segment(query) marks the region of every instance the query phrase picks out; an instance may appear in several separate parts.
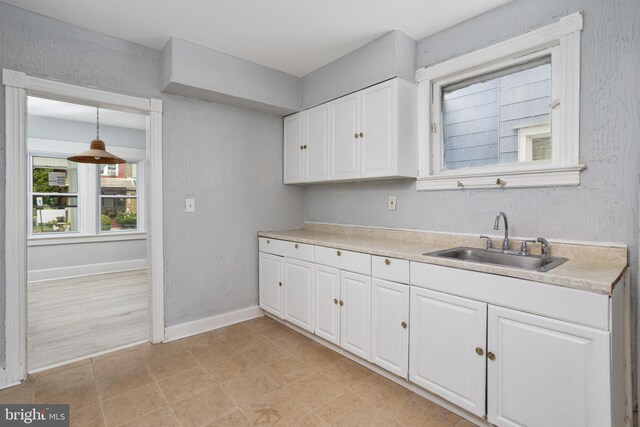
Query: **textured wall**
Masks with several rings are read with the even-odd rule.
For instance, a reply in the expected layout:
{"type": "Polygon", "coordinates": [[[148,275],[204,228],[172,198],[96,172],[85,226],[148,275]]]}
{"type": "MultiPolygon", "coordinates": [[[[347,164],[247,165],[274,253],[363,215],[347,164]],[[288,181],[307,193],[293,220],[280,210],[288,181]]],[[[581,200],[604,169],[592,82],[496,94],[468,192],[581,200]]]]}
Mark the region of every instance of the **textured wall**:
{"type": "Polygon", "coordinates": [[[260,230],[296,228],[301,226],[303,209],[303,188],[282,185],[282,117],[173,95],[165,95],[163,153],[165,160],[164,176],[165,232],[165,281],[166,317],[168,326],[258,304],[257,249],[256,232],[260,230]],[[196,213],[184,213],[184,200],[187,196],[195,198],[196,213]]]}
{"type": "Polygon", "coordinates": [[[557,188],[416,192],[414,180],[310,186],[305,190],[305,220],[312,221],[478,233],[492,232],[492,221],[497,211],[504,210],[509,215],[512,232],[521,236],[539,236],[583,240],[624,242],[630,246],[634,306],[637,299],[639,171],[640,161],[640,81],[637,76],[640,65],[640,6],[637,0],[604,1],[594,0],[518,0],[420,41],[418,49],[417,66],[427,66],[481,48],[553,22],[563,16],[580,10],[584,10],[584,28],[582,35],[580,122],[580,161],[588,166],[581,176],[581,185],[576,188],[557,188]],[[397,211],[392,212],[385,209],[388,195],[397,195],[397,211]]]}
{"type": "MultiPolygon", "coordinates": [[[[173,96],[166,96],[163,129],[164,169],[165,267],[165,293],[166,315],[170,325],[257,304],[256,232],[260,229],[300,227],[303,219],[303,194],[301,189],[284,187],[282,183],[282,121],[280,117],[173,96]],[[189,216],[184,215],[184,196],[195,195],[198,212],[189,216]]],[[[161,98],[161,57],[160,52],[34,14],[0,2],[0,68],[14,69],[32,75],[139,96],[161,98]]],[[[5,137],[4,86],[0,86],[0,223],[4,223],[4,159],[5,137]]],[[[4,245],[0,244],[0,366],[4,365],[4,309],[5,305],[4,266],[4,245]]],[[[0,243],[4,239],[3,227],[0,227],[0,243]]]]}
{"type": "Polygon", "coordinates": [[[388,33],[328,64],[302,77],[302,109],[306,109],[396,76],[412,81],[415,69],[415,53],[417,46],[416,41],[400,31],[395,30],[388,33]]]}

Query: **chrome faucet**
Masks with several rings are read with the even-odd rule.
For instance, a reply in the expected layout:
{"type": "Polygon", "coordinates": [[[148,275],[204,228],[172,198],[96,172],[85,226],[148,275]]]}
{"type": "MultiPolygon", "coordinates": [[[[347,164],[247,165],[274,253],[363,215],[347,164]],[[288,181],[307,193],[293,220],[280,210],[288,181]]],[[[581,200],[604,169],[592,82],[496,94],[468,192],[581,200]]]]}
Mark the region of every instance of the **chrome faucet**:
{"type": "Polygon", "coordinates": [[[499,212],[497,216],[496,217],[494,224],[494,230],[499,230],[499,224],[501,216],[504,220],[504,234],[505,234],[502,246],[502,251],[505,252],[509,251],[509,237],[508,232],[509,234],[508,222],[507,215],[503,212],[499,212]]]}

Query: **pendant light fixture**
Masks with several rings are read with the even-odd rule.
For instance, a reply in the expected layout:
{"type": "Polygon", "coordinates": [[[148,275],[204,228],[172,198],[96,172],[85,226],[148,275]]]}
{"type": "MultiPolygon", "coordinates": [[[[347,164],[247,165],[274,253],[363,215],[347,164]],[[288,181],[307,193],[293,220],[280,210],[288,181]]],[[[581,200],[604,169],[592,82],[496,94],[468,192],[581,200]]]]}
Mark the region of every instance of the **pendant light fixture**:
{"type": "Polygon", "coordinates": [[[104,164],[121,164],[126,162],[125,160],[114,155],[106,151],[106,147],[104,141],[100,140],[99,133],[99,107],[96,110],[96,140],[91,141],[89,150],[69,156],[67,160],[79,163],[104,164]]]}

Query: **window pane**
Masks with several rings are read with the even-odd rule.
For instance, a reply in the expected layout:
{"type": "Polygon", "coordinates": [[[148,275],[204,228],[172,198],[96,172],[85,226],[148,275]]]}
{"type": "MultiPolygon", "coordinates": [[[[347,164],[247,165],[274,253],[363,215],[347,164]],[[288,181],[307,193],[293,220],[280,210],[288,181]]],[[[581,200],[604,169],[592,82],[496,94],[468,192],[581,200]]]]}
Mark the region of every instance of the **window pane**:
{"type": "Polygon", "coordinates": [[[77,164],[61,158],[37,157],[32,157],[32,165],[33,193],[77,193],[78,185],[78,181],[77,164]]]}
{"type": "Polygon", "coordinates": [[[137,229],[137,198],[112,197],[101,197],[101,231],[118,230],[126,230],[137,229]]]}
{"type": "Polygon", "coordinates": [[[78,220],[77,197],[73,196],[33,196],[32,204],[33,226],[33,233],[65,232],[66,231],[78,231],[78,220]]]}
{"type": "Polygon", "coordinates": [[[123,163],[125,164],[111,165],[101,165],[101,171],[100,182],[102,195],[119,195],[126,196],[131,195],[136,196],[137,164],[133,163],[123,163]]]}
{"type": "Polygon", "coordinates": [[[443,123],[444,169],[451,169],[538,160],[547,161],[551,159],[551,66],[549,59],[545,59],[478,77],[443,88],[443,123]]]}

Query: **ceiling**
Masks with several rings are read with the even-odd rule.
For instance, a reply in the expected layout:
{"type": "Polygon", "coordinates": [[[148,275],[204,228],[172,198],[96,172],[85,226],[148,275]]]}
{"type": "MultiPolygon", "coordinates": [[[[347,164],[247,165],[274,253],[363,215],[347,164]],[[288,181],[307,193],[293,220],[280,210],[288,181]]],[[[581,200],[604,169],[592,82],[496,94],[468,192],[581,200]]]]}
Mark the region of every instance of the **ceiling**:
{"type": "MultiPolygon", "coordinates": [[[[84,122],[96,124],[96,109],[95,107],[52,100],[29,96],[27,109],[29,115],[84,122]]],[[[138,114],[128,113],[100,108],[100,124],[140,130],[146,130],[146,116],[138,114]]]]}
{"type": "Polygon", "coordinates": [[[108,1],[88,0],[1,0],[8,3],[63,21],[157,49],[161,49],[171,35],[300,77],[324,65],[390,31],[397,29],[418,40],[469,19],[512,0],[374,0],[161,0],[112,0],[108,1]]]}

